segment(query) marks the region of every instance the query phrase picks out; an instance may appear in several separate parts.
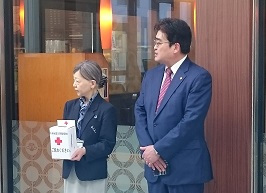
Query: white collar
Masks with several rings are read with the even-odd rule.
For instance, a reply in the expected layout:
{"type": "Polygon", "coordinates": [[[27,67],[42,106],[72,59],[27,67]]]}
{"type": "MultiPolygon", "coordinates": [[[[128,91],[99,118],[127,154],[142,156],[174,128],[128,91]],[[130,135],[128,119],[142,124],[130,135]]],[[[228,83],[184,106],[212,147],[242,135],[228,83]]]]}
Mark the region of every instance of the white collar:
{"type": "Polygon", "coordinates": [[[172,66],[171,65],[171,69],[173,73],[174,76],[175,74],[181,65],[187,57],[187,55],[185,55],[182,59],[177,62],[172,66]]]}

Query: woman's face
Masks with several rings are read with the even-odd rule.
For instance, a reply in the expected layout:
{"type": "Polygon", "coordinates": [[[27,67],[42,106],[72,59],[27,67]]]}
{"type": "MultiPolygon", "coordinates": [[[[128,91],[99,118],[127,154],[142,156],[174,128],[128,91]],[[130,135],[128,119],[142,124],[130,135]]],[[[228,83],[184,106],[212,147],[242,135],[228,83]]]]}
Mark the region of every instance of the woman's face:
{"type": "Polygon", "coordinates": [[[87,80],[81,76],[80,71],[78,71],[73,75],[74,83],[73,81],[73,86],[79,97],[83,97],[83,96],[89,99],[91,98],[94,93],[96,89],[96,81],[94,80],[87,80]]]}

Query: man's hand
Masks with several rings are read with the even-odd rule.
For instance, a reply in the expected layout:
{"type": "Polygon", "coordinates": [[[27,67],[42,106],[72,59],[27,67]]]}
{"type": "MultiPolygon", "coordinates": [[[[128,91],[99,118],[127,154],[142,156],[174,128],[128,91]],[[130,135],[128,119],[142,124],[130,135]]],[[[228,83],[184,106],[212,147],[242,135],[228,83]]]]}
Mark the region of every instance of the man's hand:
{"type": "Polygon", "coordinates": [[[160,157],[160,155],[156,154],[156,152],[153,145],[148,145],[150,146],[140,147],[140,151],[141,150],[143,151],[142,158],[145,160],[146,164],[152,164],[157,161],[160,157]]]}
{"type": "Polygon", "coordinates": [[[160,172],[161,172],[165,171],[167,166],[163,159],[161,158],[160,157],[157,161],[152,164],[152,169],[155,170],[155,168],[160,172]]]}
{"type": "Polygon", "coordinates": [[[152,171],[153,170],[157,169],[160,173],[161,172],[165,171],[167,166],[163,159],[161,158],[160,157],[157,161],[152,164],[147,164],[151,169],[152,167],[152,171]]]}

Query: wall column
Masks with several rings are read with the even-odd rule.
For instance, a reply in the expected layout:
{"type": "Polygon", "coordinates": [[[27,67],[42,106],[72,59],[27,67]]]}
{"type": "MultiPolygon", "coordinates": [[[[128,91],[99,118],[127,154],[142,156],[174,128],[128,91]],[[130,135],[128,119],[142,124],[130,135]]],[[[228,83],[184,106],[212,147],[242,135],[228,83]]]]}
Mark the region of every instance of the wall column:
{"type": "Polygon", "coordinates": [[[37,53],[41,52],[40,39],[40,7],[39,9],[40,4],[39,0],[25,0],[25,49],[27,53],[37,53]]]}

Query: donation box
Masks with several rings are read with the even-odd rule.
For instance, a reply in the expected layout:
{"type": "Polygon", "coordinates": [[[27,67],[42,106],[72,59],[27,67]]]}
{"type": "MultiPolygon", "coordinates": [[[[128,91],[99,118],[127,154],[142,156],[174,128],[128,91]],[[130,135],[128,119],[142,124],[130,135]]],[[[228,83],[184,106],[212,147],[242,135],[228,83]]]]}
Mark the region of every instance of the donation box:
{"type": "Polygon", "coordinates": [[[50,130],[50,135],[51,151],[52,159],[71,159],[72,155],[77,148],[77,142],[76,133],[75,120],[57,120],[57,126],[54,126],[50,127],[49,132],[50,130]]]}

